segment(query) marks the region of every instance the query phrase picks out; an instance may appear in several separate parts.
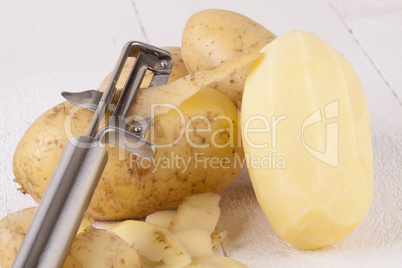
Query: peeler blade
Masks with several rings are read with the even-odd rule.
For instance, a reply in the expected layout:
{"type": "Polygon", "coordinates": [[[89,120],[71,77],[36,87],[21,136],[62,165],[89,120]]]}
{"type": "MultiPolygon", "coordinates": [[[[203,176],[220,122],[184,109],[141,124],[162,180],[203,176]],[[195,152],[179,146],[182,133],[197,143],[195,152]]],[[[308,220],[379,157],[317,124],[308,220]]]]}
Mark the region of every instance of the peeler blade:
{"type": "Polygon", "coordinates": [[[95,112],[101,99],[103,94],[102,92],[94,90],[86,90],[88,91],[78,92],[69,92],[63,91],[61,94],[65,99],[71,103],[81,107],[83,107],[87,109],[95,112]]]}

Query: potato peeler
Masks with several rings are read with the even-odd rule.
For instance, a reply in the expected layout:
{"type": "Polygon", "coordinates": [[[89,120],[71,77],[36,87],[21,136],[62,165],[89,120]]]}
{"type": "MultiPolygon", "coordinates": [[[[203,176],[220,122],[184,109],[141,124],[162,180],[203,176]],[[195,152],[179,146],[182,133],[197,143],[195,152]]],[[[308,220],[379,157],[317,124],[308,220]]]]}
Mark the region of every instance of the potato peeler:
{"type": "Polygon", "coordinates": [[[127,117],[147,70],[153,71],[153,75],[149,87],[162,85],[166,83],[173,63],[169,52],[150,45],[135,41],[131,41],[126,44],[123,49],[104,92],[92,90],[76,93],[63,92],[62,95],[70,102],[96,112],[85,136],[77,136],[69,140],[48,185],[12,266],[14,268],[47,267],[62,267],[96,187],[108,159],[107,151],[103,144],[108,143],[116,145],[140,157],[148,159],[153,158],[156,152],[155,146],[144,138],[149,127],[151,119],[138,120],[132,124],[127,123],[127,117]],[[112,108],[112,101],[117,92],[115,87],[123,68],[124,64],[129,57],[135,57],[136,59],[107,126],[98,130],[100,122],[108,110],[112,108]]]}

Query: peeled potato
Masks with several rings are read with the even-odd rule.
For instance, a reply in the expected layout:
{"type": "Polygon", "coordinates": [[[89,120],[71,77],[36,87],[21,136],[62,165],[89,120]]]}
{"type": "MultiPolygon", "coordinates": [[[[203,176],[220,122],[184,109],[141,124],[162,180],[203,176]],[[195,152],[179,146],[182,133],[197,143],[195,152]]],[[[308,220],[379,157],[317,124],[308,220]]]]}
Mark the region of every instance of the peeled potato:
{"type": "Polygon", "coordinates": [[[250,176],[259,202],[272,227],[279,236],[298,249],[314,249],[324,247],[346,236],[361,222],[368,212],[374,195],[373,184],[373,162],[369,115],[362,86],[356,73],[348,61],[323,40],[311,33],[300,31],[293,31],[280,37],[262,49],[264,56],[255,62],[248,76],[245,88],[241,117],[243,132],[243,143],[247,157],[250,176]]]}
{"type": "MultiPolygon", "coordinates": [[[[186,66],[184,64],[181,53],[181,47],[162,47],[171,53],[171,57],[173,61],[173,63],[169,77],[167,82],[169,83],[187,75],[188,73],[186,66]]],[[[122,89],[130,73],[135,61],[135,58],[131,57],[127,59],[125,64],[118,80],[116,84],[116,89],[122,89]]],[[[145,76],[141,85],[141,87],[147,87],[151,81],[152,77],[152,72],[148,71],[145,76]]],[[[102,82],[100,86],[99,91],[104,91],[110,78],[111,72],[102,82]]]]}
{"type": "MultiPolygon", "coordinates": [[[[256,22],[245,16],[235,12],[224,10],[212,9],[197,12],[190,17],[186,23],[183,33],[182,40],[182,54],[185,65],[190,72],[214,68],[226,61],[246,55],[259,52],[260,49],[277,37],[274,34],[256,22]]],[[[235,105],[238,105],[242,98],[242,94],[246,77],[251,65],[251,64],[238,69],[223,80],[214,84],[213,87],[223,92],[232,100],[235,105]]]]}

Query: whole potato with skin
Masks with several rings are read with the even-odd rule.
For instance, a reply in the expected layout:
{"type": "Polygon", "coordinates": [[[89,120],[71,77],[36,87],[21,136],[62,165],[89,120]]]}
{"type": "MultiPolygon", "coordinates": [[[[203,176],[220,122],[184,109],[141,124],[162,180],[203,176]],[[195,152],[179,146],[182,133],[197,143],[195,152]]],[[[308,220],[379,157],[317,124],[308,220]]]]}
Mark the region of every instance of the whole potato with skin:
{"type": "Polygon", "coordinates": [[[98,229],[92,227],[87,230],[77,235],[73,243],[68,256],[62,268],[68,268],[77,267],[77,263],[84,268],[110,268],[108,267],[122,268],[126,267],[133,268],[141,268],[142,264],[140,256],[134,247],[113,233],[106,230],[98,229]]]}
{"type": "MultiPolygon", "coordinates": [[[[198,12],[191,16],[185,25],[182,38],[182,54],[185,65],[190,72],[213,68],[228,60],[240,57],[247,54],[255,53],[276,38],[274,34],[256,22],[241,14],[225,10],[213,9],[198,12]]],[[[246,77],[251,65],[250,64],[240,69],[239,69],[230,76],[223,80],[214,84],[213,87],[223,91],[232,101],[237,106],[241,100],[246,77]]]]}
{"type": "MultiPolygon", "coordinates": [[[[173,47],[162,47],[171,53],[171,57],[173,61],[173,63],[169,77],[167,83],[174,81],[188,74],[188,71],[184,63],[181,53],[181,48],[172,46],[173,47]]],[[[130,73],[135,61],[135,58],[131,57],[127,59],[116,85],[116,89],[122,89],[130,73]]],[[[153,73],[149,71],[145,75],[141,87],[147,87],[152,79],[153,73]]],[[[102,82],[100,86],[99,91],[104,91],[109,80],[111,75],[111,72],[102,82]]]]}
{"type": "MultiPolygon", "coordinates": [[[[87,214],[99,220],[115,220],[147,216],[155,211],[175,208],[184,197],[203,192],[220,192],[235,179],[242,167],[243,151],[238,139],[238,111],[229,99],[220,91],[206,87],[179,105],[182,115],[173,109],[168,113],[156,116],[149,131],[149,139],[159,146],[156,156],[150,163],[140,158],[136,159],[123,149],[106,145],[109,159],[91,202],[87,214]],[[186,134],[180,135],[183,128],[187,128],[186,134]],[[172,146],[162,146],[172,142],[172,146]]],[[[15,177],[25,191],[37,201],[41,198],[56,166],[68,139],[78,135],[85,135],[94,113],[66,102],[60,104],[41,115],[27,131],[17,147],[13,160],[13,166],[15,177]]]]}
{"type": "MultiPolygon", "coordinates": [[[[5,268],[11,267],[12,264],[15,258],[24,238],[26,230],[24,230],[24,227],[18,224],[8,224],[0,227],[0,267],[5,268]]],[[[1,221],[4,222],[4,220],[1,221]]]]}
{"type": "MultiPolygon", "coordinates": [[[[30,224],[33,218],[36,211],[36,207],[32,207],[16,212],[12,213],[8,215],[4,218],[0,220],[0,267],[5,268],[11,267],[24,238],[30,224]]],[[[93,220],[88,218],[89,217],[85,217],[82,221],[79,229],[77,233],[79,234],[86,231],[88,227],[92,226],[93,220]]],[[[81,267],[75,258],[71,258],[71,256],[67,257],[67,261],[70,265],[66,267],[81,267]]]]}

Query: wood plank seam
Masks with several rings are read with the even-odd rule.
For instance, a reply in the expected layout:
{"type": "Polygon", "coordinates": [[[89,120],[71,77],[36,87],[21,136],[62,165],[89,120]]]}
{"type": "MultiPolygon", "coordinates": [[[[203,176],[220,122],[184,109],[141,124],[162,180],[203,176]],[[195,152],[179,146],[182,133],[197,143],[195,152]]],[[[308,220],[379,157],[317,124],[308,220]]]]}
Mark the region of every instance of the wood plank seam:
{"type": "Polygon", "coordinates": [[[398,102],[402,108],[402,100],[401,100],[396,92],[391,86],[370,56],[360,43],[356,36],[354,35],[352,30],[345,21],[340,14],[332,4],[329,1],[327,2],[329,6],[333,11],[336,15],[340,21],[348,31],[352,37],[352,38],[367,58],[373,67],[379,75],[398,102]]]}
{"type": "Polygon", "coordinates": [[[132,7],[133,7],[136,18],[139,24],[139,26],[146,42],[146,43],[150,43],[147,35],[145,29],[144,25],[141,19],[141,17],[139,13],[138,9],[136,5],[135,0],[130,0],[132,7]]]}

